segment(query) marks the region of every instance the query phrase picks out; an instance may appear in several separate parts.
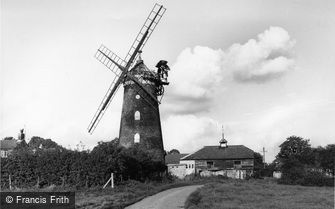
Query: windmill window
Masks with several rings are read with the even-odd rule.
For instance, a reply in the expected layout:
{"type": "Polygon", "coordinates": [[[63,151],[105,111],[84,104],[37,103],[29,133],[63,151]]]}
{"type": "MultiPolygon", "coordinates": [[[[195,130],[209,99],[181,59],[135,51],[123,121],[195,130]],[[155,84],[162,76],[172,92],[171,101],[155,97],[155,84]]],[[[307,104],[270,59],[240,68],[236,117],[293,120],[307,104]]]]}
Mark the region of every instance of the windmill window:
{"type": "Polygon", "coordinates": [[[140,120],[140,112],[139,111],[135,111],[134,118],[135,116],[135,120],[140,120]]]}
{"type": "Polygon", "coordinates": [[[136,99],[140,99],[140,95],[137,94],[135,97],[136,99]]]}
{"type": "Polygon", "coordinates": [[[134,143],[139,143],[140,141],[140,137],[139,133],[136,133],[134,136],[134,143]]]}

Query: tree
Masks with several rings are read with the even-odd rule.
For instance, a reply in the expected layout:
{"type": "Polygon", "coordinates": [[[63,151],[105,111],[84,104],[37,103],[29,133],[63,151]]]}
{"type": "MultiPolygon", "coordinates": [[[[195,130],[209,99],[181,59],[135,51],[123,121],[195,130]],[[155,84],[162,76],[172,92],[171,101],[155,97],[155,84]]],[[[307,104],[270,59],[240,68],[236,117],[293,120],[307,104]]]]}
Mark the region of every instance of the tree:
{"type": "Polygon", "coordinates": [[[91,166],[88,169],[89,174],[91,180],[97,184],[103,184],[110,176],[111,172],[121,174],[124,169],[125,165],[121,159],[120,154],[124,148],[119,146],[118,140],[116,137],[113,141],[105,142],[100,141],[97,146],[95,146],[89,155],[90,155],[88,164],[91,166]]]}
{"type": "Polygon", "coordinates": [[[278,159],[281,161],[284,160],[293,159],[293,158],[297,160],[301,163],[310,165],[314,163],[314,158],[309,140],[310,139],[304,139],[301,137],[295,136],[291,136],[286,139],[286,141],[282,143],[279,147],[281,148],[280,151],[276,157],[278,159]]]}
{"type": "Polygon", "coordinates": [[[267,164],[265,165],[265,169],[264,169],[262,174],[264,175],[262,176],[271,177],[273,176],[273,172],[276,171],[277,163],[275,159],[274,161],[269,164],[267,164]]]}
{"type": "Polygon", "coordinates": [[[168,154],[180,154],[179,150],[175,149],[173,149],[169,151],[168,154]]]}
{"type": "Polygon", "coordinates": [[[14,140],[14,137],[6,137],[2,140],[14,140]]]}
{"type": "Polygon", "coordinates": [[[335,148],[335,144],[330,144],[325,147],[325,148],[320,150],[319,153],[320,165],[324,171],[329,172],[331,172],[333,175],[334,177],[335,173],[334,171],[335,165],[334,166],[335,148]]]}
{"type": "Polygon", "coordinates": [[[256,178],[261,178],[259,177],[263,176],[262,173],[263,168],[264,170],[263,157],[260,153],[254,152],[254,175],[252,175],[256,178]]]}
{"type": "Polygon", "coordinates": [[[28,145],[24,139],[22,140],[18,143],[17,142],[17,146],[13,149],[15,150],[28,149],[28,145]]]}
{"type": "Polygon", "coordinates": [[[43,149],[58,148],[62,148],[62,147],[52,140],[50,139],[45,139],[37,136],[33,136],[29,142],[28,144],[30,148],[40,148],[40,145],[43,149]]]}
{"type": "Polygon", "coordinates": [[[144,181],[148,179],[153,180],[158,180],[161,178],[161,174],[166,170],[165,164],[159,161],[153,161],[153,155],[147,151],[137,144],[136,144],[130,148],[124,149],[120,152],[119,159],[122,169],[121,171],[124,178],[127,179],[131,179],[135,180],[144,181]]]}
{"type": "Polygon", "coordinates": [[[280,146],[280,151],[276,157],[279,162],[282,173],[282,178],[281,180],[283,183],[294,184],[301,180],[304,176],[306,172],[306,166],[314,164],[314,158],[313,154],[309,140],[296,136],[289,136],[280,146]]]}

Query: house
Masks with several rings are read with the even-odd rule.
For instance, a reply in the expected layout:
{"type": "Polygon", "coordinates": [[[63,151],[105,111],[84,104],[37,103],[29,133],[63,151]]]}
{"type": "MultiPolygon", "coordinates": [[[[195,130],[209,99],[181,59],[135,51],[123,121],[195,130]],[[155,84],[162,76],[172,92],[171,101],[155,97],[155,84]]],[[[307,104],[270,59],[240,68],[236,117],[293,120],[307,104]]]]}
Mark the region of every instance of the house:
{"type": "Polygon", "coordinates": [[[13,151],[13,149],[17,146],[18,142],[16,139],[12,138],[8,139],[6,139],[0,140],[0,154],[1,158],[7,158],[9,154],[13,151]]]}
{"type": "Polygon", "coordinates": [[[249,176],[253,175],[254,163],[254,151],[250,149],[243,145],[228,145],[227,140],[222,138],[217,146],[205,146],[193,153],[180,158],[179,164],[173,164],[180,167],[174,169],[170,168],[170,173],[177,176],[181,178],[191,174],[203,176],[216,176],[220,175],[225,176],[231,178],[244,179],[249,176]]]}
{"type": "Polygon", "coordinates": [[[192,174],[190,173],[198,174],[202,176],[219,175],[226,176],[232,178],[236,178],[243,179],[247,177],[252,175],[254,167],[254,151],[248,148],[243,145],[230,145],[225,147],[217,146],[206,146],[195,152],[180,159],[180,164],[187,164],[186,169],[186,174],[192,174]]]}
{"type": "Polygon", "coordinates": [[[173,175],[179,178],[184,178],[186,174],[185,175],[186,169],[186,164],[180,164],[180,158],[184,157],[188,154],[179,154],[175,153],[173,154],[169,154],[165,156],[165,163],[167,166],[168,172],[173,175]]]}
{"type": "Polygon", "coordinates": [[[7,158],[8,156],[14,149],[18,144],[25,140],[25,136],[24,129],[21,129],[19,134],[18,136],[18,140],[12,137],[7,137],[2,140],[0,140],[0,157],[3,158],[7,158]]]}

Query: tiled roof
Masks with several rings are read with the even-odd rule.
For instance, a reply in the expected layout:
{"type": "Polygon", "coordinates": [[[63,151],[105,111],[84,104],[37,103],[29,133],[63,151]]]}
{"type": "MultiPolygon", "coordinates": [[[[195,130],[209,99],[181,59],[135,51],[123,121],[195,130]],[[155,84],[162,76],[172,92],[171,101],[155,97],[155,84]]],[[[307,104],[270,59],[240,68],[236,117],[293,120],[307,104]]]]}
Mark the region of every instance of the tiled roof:
{"type": "Polygon", "coordinates": [[[165,163],[168,164],[179,164],[180,160],[180,158],[184,157],[188,154],[169,154],[165,156],[165,163]]]}
{"type": "Polygon", "coordinates": [[[181,159],[182,160],[202,160],[229,159],[243,159],[254,158],[254,151],[242,145],[228,145],[228,147],[222,148],[224,147],[214,146],[206,146],[199,150],[181,159]]]}
{"type": "Polygon", "coordinates": [[[14,149],[17,145],[17,141],[14,139],[10,140],[1,140],[0,143],[0,149],[3,150],[9,150],[14,149]]]}

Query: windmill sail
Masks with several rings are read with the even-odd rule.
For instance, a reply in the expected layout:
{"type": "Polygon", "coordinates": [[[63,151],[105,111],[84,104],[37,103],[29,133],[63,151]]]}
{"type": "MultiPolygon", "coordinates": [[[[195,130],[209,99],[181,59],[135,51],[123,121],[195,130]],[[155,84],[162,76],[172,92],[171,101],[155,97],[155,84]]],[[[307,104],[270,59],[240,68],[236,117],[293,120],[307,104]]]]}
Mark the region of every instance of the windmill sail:
{"type": "Polygon", "coordinates": [[[120,86],[119,84],[117,85],[116,85],[119,80],[120,80],[118,76],[115,76],[115,77],[109,88],[104,97],[97,110],[88,127],[88,132],[92,134],[96,127],[99,123],[106,110],[110,103],[112,99],[116,93],[120,86]]]}
{"type": "Polygon", "coordinates": [[[126,62],[121,58],[114,53],[106,47],[103,45],[101,45],[97,51],[95,55],[95,58],[98,60],[108,68],[117,76],[119,77],[120,76],[122,72],[119,67],[115,64],[116,63],[121,66],[126,66],[126,62]],[[115,63],[113,63],[114,60],[115,63]]]}
{"type": "MultiPolygon", "coordinates": [[[[140,31],[136,37],[125,58],[126,61],[128,62],[131,57],[134,53],[136,49],[136,47],[143,37],[146,32],[147,30],[148,32],[148,33],[143,42],[143,43],[139,49],[140,50],[142,50],[145,45],[147,41],[150,37],[153,31],[156,27],[166,10],[163,6],[156,3],[153,8],[142,27],[141,27],[140,31]]],[[[132,62],[131,60],[130,67],[133,63],[133,61],[137,59],[138,55],[137,53],[133,60],[132,62]]]]}
{"type": "Polygon", "coordinates": [[[138,52],[141,51],[144,46],[166,10],[163,6],[156,4],[153,8],[133,43],[124,60],[122,59],[102,44],[96,53],[95,56],[100,62],[106,66],[116,75],[113,81],[99,106],[99,107],[90,123],[88,127],[88,132],[91,133],[93,132],[100,121],[111,101],[115,94],[119,88],[120,84],[124,81],[125,76],[127,76],[131,79],[137,84],[138,88],[136,91],[150,104],[155,108],[155,103],[152,102],[152,99],[155,102],[160,103],[154,95],[147,90],[145,88],[138,79],[129,74],[128,75],[128,71],[138,56],[138,52]]]}

